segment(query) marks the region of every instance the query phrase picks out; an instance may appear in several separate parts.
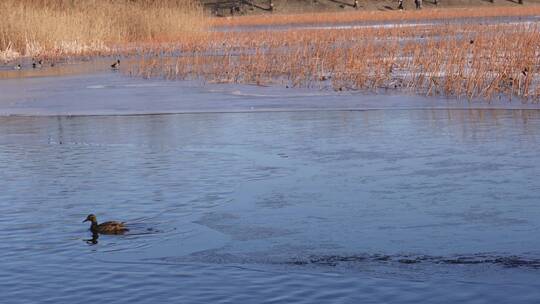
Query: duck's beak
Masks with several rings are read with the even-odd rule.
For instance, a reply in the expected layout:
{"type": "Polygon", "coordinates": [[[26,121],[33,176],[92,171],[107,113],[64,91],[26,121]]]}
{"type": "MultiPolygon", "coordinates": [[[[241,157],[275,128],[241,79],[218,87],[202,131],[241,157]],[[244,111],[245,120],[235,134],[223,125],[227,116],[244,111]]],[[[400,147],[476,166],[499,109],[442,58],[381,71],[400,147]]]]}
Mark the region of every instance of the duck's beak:
{"type": "Polygon", "coordinates": [[[82,223],[89,221],[88,219],[85,219],[82,223]]]}

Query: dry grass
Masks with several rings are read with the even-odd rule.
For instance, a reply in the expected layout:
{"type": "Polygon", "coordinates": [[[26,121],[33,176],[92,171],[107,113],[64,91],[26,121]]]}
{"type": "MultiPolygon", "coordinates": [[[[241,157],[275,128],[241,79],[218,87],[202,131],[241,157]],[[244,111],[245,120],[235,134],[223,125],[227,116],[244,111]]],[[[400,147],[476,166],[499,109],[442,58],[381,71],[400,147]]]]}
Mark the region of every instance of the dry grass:
{"type": "Polygon", "coordinates": [[[536,101],[540,100],[540,29],[538,24],[505,24],[491,25],[451,23],[425,26],[420,25],[405,27],[308,30],[290,30],[278,32],[261,32],[213,33],[192,43],[185,49],[170,48],[168,56],[147,56],[129,70],[130,74],[145,77],[162,77],[168,79],[202,79],[209,82],[271,84],[293,87],[313,87],[326,89],[375,91],[394,90],[430,95],[440,95],[471,99],[481,98],[486,99],[518,97],[522,100],[536,101]]]}
{"type": "Polygon", "coordinates": [[[122,66],[123,72],[142,77],[162,77],[166,79],[196,79],[210,82],[271,84],[292,87],[314,87],[323,89],[375,91],[394,90],[471,99],[519,98],[524,101],[540,102],[540,29],[538,23],[512,22],[490,24],[462,18],[504,16],[527,16],[540,14],[540,7],[471,9],[456,9],[397,12],[362,12],[297,15],[261,16],[213,20],[213,25],[240,25],[314,23],[335,24],[362,21],[377,21],[398,20],[398,26],[321,29],[304,29],[292,27],[281,31],[253,31],[225,32],[203,31],[205,20],[199,7],[186,1],[118,0],[2,0],[0,6],[0,43],[0,49],[4,54],[34,56],[63,56],[71,54],[94,54],[117,52],[127,54],[134,49],[141,59],[135,64],[122,66]],[[399,25],[399,20],[421,20],[444,19],[452,22],[441,22],[428,25],[416,24],[399,25]],[[4,13],[6,8],[12,9],[12,13],[4,13]]]}
{"type": "Polygon", "coordinates": [[[5,61],[20,56],[61,56],[77,54],[99,54],[111,52],[117,47],[130,42],[150,42],[175,40],[189,32],[203,30],[205,22],[201,8],[191,0],[164,0],[160,1],[144,0],[1,0],[0,5],[0,55],[5,61]]]}
{"type": "Polygon", "coordinates": [[[404,11],[357,11],[325,13],[313,13],[270,15],[260,15],[248,16],[237,18],[226,18],[212,19],[210,23],[214,26],[248,26],[271,25],[319,24],[344,24],[356,22],[368,22],[425,20],[469,18],[473,18],[511,16],[536,16],[540,14],[540,6],[521,6],[519,7],[482,7],[443,9],[408,10],[404,11]]]}

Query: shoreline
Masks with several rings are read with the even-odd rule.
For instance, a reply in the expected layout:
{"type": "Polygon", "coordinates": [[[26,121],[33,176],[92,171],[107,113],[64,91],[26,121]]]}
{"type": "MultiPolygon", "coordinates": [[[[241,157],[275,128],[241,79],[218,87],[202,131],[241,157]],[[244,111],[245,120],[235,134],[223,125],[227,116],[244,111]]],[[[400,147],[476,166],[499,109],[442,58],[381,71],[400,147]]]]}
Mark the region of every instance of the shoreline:
{"type": "MultiPolygon", "coordinates": [[[[326,0],[315,1],[311,0],[272,0],[273,4],[273,11],[263,10],[269,6],[264,6],[264,0],[253,1],[261,6],[258,8],[251,9],[249,5],[245,5],[244,15],[252,16],[253,15],[271,15],[298,14],[347,12],[356,11],[394,11],[399,10],[399,4],[397,0],[359,0],[357,9],[354,6],[354,0],[344,0],[340,1],[326,0]]],[[[492,7],[517,7],[530,6],[540,4],[539,0],[524,0],[522,4],[517,1],[498,1],[466,0],[439,0],[437,4],[435,0],[429,1],[422,1],[422,9],[448,9],[471,8],[478,8],[480,9],[492,7]]],[[[414,1],[403,1],[404,11],[415,11],[416,9],[414,1]]],[[[211,13],[211,6],[206,6],[207,13],[211,13]]],[[[228,17],[227,12],[224,11],[223,17],[228,17]]]]}
{"type": "MultiPolygon", "coordinates": [[[[506,16],[492,16],[499,10],[489,11],[484,18],[476,19],[469,17],[417,20],[408,18],[425,16],[425,12],[413,12],[403,19],[390,21],[378,17],[391,15],[377,14],[377,18],[358,21],[363,14],[328,14],[329,19],[304,19],[285,26],[279,25],[281,21],[291,19],[264,19],[278,21],[260,29],[242,21],[256,20],[249,17],[234,19],[231,27],[222,27],[224,31],[210,32],[169,43],[145,44],[133,44],[110,54],[67,57],[57,64],[46,60],[36,68],[36,58],[26,57],[0,67],[0,79],[41,77],[91,74],[111,71],[111,62],[121,59],[123,65],[112,70],[137,79],[161,79],[169,81],[196,81],[207,84],[229,83],[232,87],[243,85],[271,86],[278,90],[284,88],[302,88],[329,92],[337,96],[344,92],[367,95],[388,93],[400,95],[426,96],[431,99],[472,100],[482,99],[487,104],[493,104],[494,100],[516,99],[527,104],[537,104],[540,97],[540,63],[537,55],[540,50],[538,31],[540,27],[540,5],[537,10],[530,10],[531,15],[513,16],[516,10],[506,16]],[[315,25],[307,26],[299,21],[316,20],[315,25]],[[352,17],[337,21],[333,18],[338,15],[352,17]]],[[[459,15],[462,11],[449,10],[449,16],[459,15]]]]}

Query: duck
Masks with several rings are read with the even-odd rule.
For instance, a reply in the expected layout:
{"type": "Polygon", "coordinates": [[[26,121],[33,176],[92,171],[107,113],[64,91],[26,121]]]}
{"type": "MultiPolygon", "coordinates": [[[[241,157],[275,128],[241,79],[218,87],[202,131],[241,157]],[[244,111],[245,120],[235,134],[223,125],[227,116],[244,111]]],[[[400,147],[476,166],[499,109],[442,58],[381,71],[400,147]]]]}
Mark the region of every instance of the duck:
{"type": "Polygon", "coordinates": [[[34,69],[39,68],[43,67],[42,66],[43,61],[42,60],[38,60],[38,61],[33,60],[32,64],[32,68],[34,69]]]}
{"type": "Polygon", "coordinates": [[[91,221],[90,231],[94,234],[98,233],[105,234],[122,234],[130,230],[125,226],[125,222],[109,221],[99,224],[98,224],[96,216],[94,214],[90,214],[83,222],[91,221]]]}
{"type": "Polygon", "coordinates": [[[22,69],[21,64],[17,64],[14,68],[16,70],[21,70],[22,69]]]}
{"type": "Polygon", "coordinates": [[[112,64],[111,63],[111,68],[114,69],[118,69],[120,64],[120,60],[118,58],[117,61],[112,64]]]}

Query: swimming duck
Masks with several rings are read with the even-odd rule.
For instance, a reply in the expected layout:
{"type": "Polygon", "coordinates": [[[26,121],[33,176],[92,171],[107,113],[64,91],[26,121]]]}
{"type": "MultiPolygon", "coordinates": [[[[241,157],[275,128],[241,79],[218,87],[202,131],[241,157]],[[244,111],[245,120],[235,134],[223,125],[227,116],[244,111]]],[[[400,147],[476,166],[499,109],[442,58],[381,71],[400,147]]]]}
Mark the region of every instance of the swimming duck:
{"type": "Polygon", "coordinates": [[[118,69],[120,64],[120,60],[118,58],[117,61],[112,64],[111,67],[113,69],[118,69]]]}
{"type": "Polygon", "coordinates": [[[33,60],[32,64],[32,68],[34,69],[39,68],[43,67],[42,66],[43,61],[42,60],[38,60],[38,61],[33,60]]]}
{"type": "Polygon", "coordinates": [[[17,64],[14,68],[16,70],[21,70],[22,66],[21,68],[21,64],[17,64]]]}
{"type": "Polygon", "coordinates": [[[98,224],[95,214],[89,214],[83,222],[91,221],[90,231],[93,233],[110,234],[122,234],[130,230],[125,227],[125,222],[110,221],[98,224]]]}

